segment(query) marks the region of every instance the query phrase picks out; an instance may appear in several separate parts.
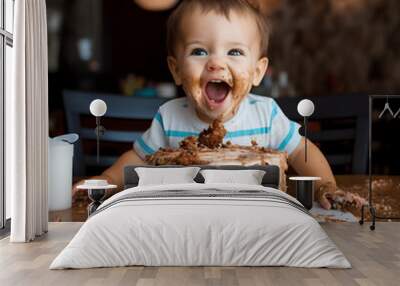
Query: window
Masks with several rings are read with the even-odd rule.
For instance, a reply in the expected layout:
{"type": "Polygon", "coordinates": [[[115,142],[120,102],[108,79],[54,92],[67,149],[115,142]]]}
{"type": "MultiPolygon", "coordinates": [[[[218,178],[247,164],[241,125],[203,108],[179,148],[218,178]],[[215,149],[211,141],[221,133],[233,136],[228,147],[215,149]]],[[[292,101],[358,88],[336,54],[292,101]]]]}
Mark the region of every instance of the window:
{"type": "Polygon", "coordinates": [[[6,225],[6,221],[10,218],[10,194],[5,192],[5,159],[5,126],[5,96],[11,92],[11,87],[10,83],[13,60],[11,55],[13,44],[14,0],[0,0],[0,229],[4,229],[6,225]]]}

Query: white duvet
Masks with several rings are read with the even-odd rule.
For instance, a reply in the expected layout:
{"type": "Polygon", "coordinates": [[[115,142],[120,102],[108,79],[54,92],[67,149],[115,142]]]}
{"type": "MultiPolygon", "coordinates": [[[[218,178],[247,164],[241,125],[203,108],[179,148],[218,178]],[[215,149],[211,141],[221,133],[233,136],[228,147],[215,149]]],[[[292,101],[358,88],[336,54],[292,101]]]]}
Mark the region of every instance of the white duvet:
{"type": "Polygon", "coordinates": [[[211,189],[220,191],[261,190],[271,195],[278,195],[297,203],[295,199],[276,189],[251,185],[211,184],[180,184],[175,185],[136,187],[121,192],[108,199],[99,207],[100,211],[87,220],[72,240],[50,265],[50,269],[105,267],[136,265],[157,266],[278,266],[351,268],[350,264],[341,252],[322,229],[315,219],[292,205],[272,200],[265,200],[261,198],[207,197],[158,198],[116,201],[135,192],[179,190],[204,191],[211,189]]]}

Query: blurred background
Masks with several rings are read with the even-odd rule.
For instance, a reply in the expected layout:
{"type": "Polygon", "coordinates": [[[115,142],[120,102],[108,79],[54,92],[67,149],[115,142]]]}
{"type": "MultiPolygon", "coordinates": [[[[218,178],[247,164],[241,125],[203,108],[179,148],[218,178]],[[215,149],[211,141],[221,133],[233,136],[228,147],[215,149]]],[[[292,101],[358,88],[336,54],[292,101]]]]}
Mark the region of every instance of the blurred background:
{"type": "MultiPolygon", "coordinates": [[[[170,98],[183,96],[182,91],[174,87],[166,62],[166,20],[178,1],[171,0],[163,7],[148,7],[139,0],[47,0],[49,71],[50,137],[76,131],[82,136],[75,151],[78,167],[74,169],[76,175],[85,176],[97,174],[112,163],[115,158],[130,148],[137,135],[146,130],[158,106],[170,98]],[[88,114],[90,99],[104,97],[108,104],[123,105],[121,114],[115,114],[102,121],[108,135],[101,143],[102,164],[96,164],[89,158],[95,154],[94,131],[88,135],[95,126],[95,119],[88,114]],[[127,116],[131,107],[132,119],[127,116]],[[87,110],[86,114],[82,109],[82,104],[87,110]]],[[[327,155],[335,173],[341,174],[358,173],[363,174],[367,171],[368,121],[368,94],[400,94],[400,0],[258,0],[259,4],[265,15],[271,19],[273,27],[269,51],[270,67],[261,85],[252,92],[276,98],[281,107],[291,119],[301,121],[296,112],[297,101],[306,97],[314,101],[317,110],[310,124],[311,137],[327,155]]],[[[384,159],[398,156],[398,143],[395,134],[399,127],[400,117],[378,120],[376,114],[380,113],[387,100],[376,102],[374,109],[374,130],[392,130],[389,137],[382,131],[373,146],[374,152],[381,159],[374,162],[374,172],[382,174],[399,174],[400,162],[384,159]]],[[[392,108],[395,113],[400,107],[400,101],[392,100],[392,108]]],[[[159,1],[150,1],[156,6],[159,1]]]]}

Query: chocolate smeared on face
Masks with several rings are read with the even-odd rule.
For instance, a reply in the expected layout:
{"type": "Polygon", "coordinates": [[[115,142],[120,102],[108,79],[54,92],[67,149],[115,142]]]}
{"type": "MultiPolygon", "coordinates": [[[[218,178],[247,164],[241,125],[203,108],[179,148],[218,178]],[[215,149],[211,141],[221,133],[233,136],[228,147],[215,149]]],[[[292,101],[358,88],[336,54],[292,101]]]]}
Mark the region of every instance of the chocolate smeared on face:
{"type": "Polygon", "coordinates": [[[220,76],[219,79],[208,80],[202,81],[205,83],[190,77],[183,78],[183,87],[188,97],[193,103],[198,115],[203,121],[211,123],[214,119],[219,119],[224,122],[233,117],[237,112],[242,101],[250,91],[252,86],[252,71],[243,71],[239,69],[228,69],[229,76],[220,76]]]}
{"type": "Polygon", "coordinates": [[[212,11],[206,11],[196,8],[189,14],[181,19],[181,32],[182,40],[177,43],[175,49],[175,57],[169,57],[169,65],[176,83],[182,86],[187,96],[193,104],[199,118],[203,121],[209,123],[216,119],[226,122],[238,113],[240,103],[248,94],[253,84],[257,85],[264,72],[262,66],[267,66],[268,62],[260,53],[260,36],[258,26],[253,17],[240,11],[231,11],[228,18],[212,11]]]}

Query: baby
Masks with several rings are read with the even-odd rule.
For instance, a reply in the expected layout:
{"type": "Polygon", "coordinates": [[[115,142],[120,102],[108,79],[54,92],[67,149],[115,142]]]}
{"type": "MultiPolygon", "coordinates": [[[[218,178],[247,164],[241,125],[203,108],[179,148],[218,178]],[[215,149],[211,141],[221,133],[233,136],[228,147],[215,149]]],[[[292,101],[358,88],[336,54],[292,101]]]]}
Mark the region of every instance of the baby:
{"type": "MultiPolygon", "coordinates": [[[[273,99],[250,94],[251,86],[257,86],[263,78],[268,66],[267,49],[270,30],[266,18],[255,8],[246,1],[242,0],[184,0],[170,16],[167,26],[168,65],[176,84],[184,89],[187,97],[172,100],[161,106],[150,127],[134,145],[134,149],[125,153],[108,169],[98,178],[106,179],[111,183],[122,186],[123,166],[130,164],[143,164],[145,156],[153,153],[161,147],[177,148],[181,140],[190,135],[197,135],[215,119],[221,119],[228,132],[224,139],[240,145],[250,145],[253,139],[261,146],[288,152],[288,164],[302,176],[318,176],[323,179],[316,184],[316,198],[325,209],[331,207],[328,197],[336,192],[336,183],[330,167],[324,156],[316,146],[310,142],[308,146],[308,163],[304,162],[304,139],[298,132],[300,125],[288,119],[273,99]]],[[[364,202],[360,199],[356,203],[360,205],[364,202]]]]}

